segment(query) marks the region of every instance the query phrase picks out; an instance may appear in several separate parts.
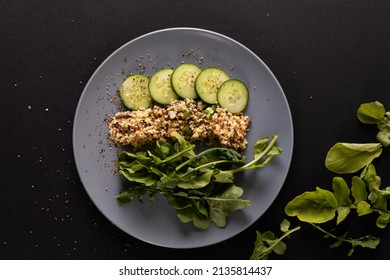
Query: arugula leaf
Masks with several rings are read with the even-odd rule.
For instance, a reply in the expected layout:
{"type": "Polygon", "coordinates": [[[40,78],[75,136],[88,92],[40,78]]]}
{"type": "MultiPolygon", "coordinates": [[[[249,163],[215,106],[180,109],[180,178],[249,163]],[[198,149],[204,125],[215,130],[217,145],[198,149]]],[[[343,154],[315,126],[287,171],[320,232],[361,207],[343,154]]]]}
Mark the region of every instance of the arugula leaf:
{"type": "Polygon", "coordinates": [[[354,252],[354,250],[356,246],[360,246],[366,248],[375,249],[380,242],[380,239],[376,237],[369,235],[358,238],[351,238],[347,237],[348,233],[348,232],[340,236],[337,236],[325,230],[319,226],[315,224],[312,224],[312,226],[326,234],[324,235],[325,239],[330,237],[336,239],[337,241],[331,245],[330,246],[331,248],[335,248],[340,246],[342,243],[348,243],[352,246],[348,253],[348,256],[351,256],[354,252]]]}
{"type": "MultiPolygon", "coordinates": [[[[115,197],[120,205],[123,205],[129,203],[134,200],[135,196],[131,193],[126,191],[124,191],[115,197]]],[[[137,195],[136,198],[137,198],[141,197],[137,195]]]]}
{"type": "Polygon", "coordinates": [[[210,148],[198,154],[193,156],[186,161],[176,167],[176,172],[186,166],[189,166],[198,169],[211,166],[212,167],[218,164],[227,164],[231,167],[242,165],[246,158],[245,156],[231,149],[225,148],[210,148]]]}
{"type": "Polygon", "coordinates": [[[372,164],[370,164],[363,170],[360,176],[367,185],[369,190],[371,191],[374,189],[379,189],[379,188],[381,184],[381,178],[378,176],[377,175],[375,166],[372,164]]]}
{"type": "Polygon", "coordinates": [[[358,171],[371,163],[375,158],[379,157],[382,151],[382,145],[378,143],[369,143],[365,144],[353,143],[343,143],[339,142],[334,145],[329,151],[326,157],[325,164],[326,168],[335,173],[342,174],[350,173],[354,173],[358,171]]]}
{"type": "Polygon", "coordinates": [[[226,223],[226,219],[233,211],[241,209],[250,206],[250,201],[246,200],[240,199],[243,193],[243,189],[232,184],[226,188],[222,193],[217,195],[204,198],[209,206],[209,215],[212,221],[219,227],[225,227],[226,223]]]}
{"type": "Polygon", "coordinates": [[[254,151],[254,159],[250,162],[232,171],[234,173],[239,172],[250,169],[257,168],[261,168],[268,164],[276,155],[282,153],[282,149],[279,147],[274,145],[278,138],[276,134],[271,137],[267,136],[262,137],[255,142],[254,151]],[[259,163],[262,159],[264,162],[259,163]]]}
{"type": "Polygon", "coordinates": [[[225,183],[233,183],[234,177],[233,173],[229,170],[217,170],[216,174],[214,176],[216,182],[225,183]]]}
{"type": "Polygon", "coordinates": [[[211,223],[211,219],[208,216],[208,211],[204,205],[199,200],[193,199],[178,199],[173,196],[167,196],[167,200],[170,205],[175,209],[178,217],[180,221],[184,223],[193,222],[194,226],[200,229],[207,229],[211,223]]]}
{"type": "Polygon", "coordinates": [[[348,256],[351,256],[354,252],[354,250],[356,246],[360,246],[364,248],[376,249],[377,245],[380,243],[380,239],[376,237],[370,236],[372,235],[368,235],[357,239],[350,240],[349,242],[351,243],[352,247],[350,251],[348,252],[348,256]]]}
{"type": "Polygon", "coordinates": [[[360,105],[357,112],[357,117],[362,123],[369,124],[375,124],[379,121],[383,119],[385,115],[385,108],[380,102],[376,101],[375,102],[365,103],[360,105]]]}
{"type": "Polygon", "coordinates": [[[334,195],[336,199],[338,204],[337,211],[337,224],[341,223],[342,221],[346,219],[346,218],[350,212],[350,207],[352,203],[351,199],[349,197],[351,192],[347,184],[343,178],[339,177],[335,177],[334,179],[333,177],[333,185],[334,195]]]}
{"type": "Polygon", "coordinates": [[[245,164],[245,156],[231,149],[223,148],[210,148],[198,154],[194,151],[195,146],[187,141],[178,132],[171,132],[172,137],[177,140],[172,143],[162,140],[158,141],[149,150],[133,153],[124,151],[119,154],[117,164],[120,174],[131,184],[117,196],[117,200],[120,205],[128,203],[137,198],[142,202],[145,193],[150,193],[153,199],[155,193],[161,193],[176,211],[179,220],[185,223],[192,221],[195,227],[202,229],[208,228],[210,223],[214,223],[219,227],[225,227],[228,216],[234,211],[250,206],[250,201],[241,199],[243,189],[234,185],[234,174],[248,169],[264,167],[275,156],[280,153],[281,149],[275,146],[277,136],[273,136],[270,142],[268,137],[263,137],[261,141],[256,144],[255,158],[250,164],[245,164]]]}
{"type": "Polygon", "coordinates": [[[359,202],[363,201],[367,201],[366,200],[368,196],[365,183],[361,178],[357,176],[353,176],[352,180],[352,184],[351,189],[352,195],[354,199],[354,203],[356,206],[359,202]]]}
{"type": "Polygon", "coordinates": [[[155,184],[158,180],[154,178],[153,174],[151,174],[147,171],[139,171],[135,172],[129,168],[125,169],[120,170],[120,174],[124,176],[127,180],[131,182],[142,183],[146,186],[151,186],[155,184]]]}
{"type": "Polygon", "coordinates": [[[371,205],[365,201],[360,201],[357,205],[357,212],[359,216],[362,216],[368,214],[372,212],[371,207],[371,205]]]}
{"type": "MultiPolygon", "coordinates": [[[[381,239],[369,235],[358,238],[348,238],[348,232],[338,236],[325,230],[318,225],[332,220],[337,214],[336,225],[344,221],[352,210],[356,210],[358,217],[374,213],[378,214],[375,225],[380,228],[386,228],[390,223],[390,210],[388,210],[388,201],[390,197],[390,186],[385,189],[381,188],[381,179],[377,174],[372,161],[382,154],[382,148],[390,145],[390,112],[386,112],[384,107],[380,102],[374,102],[361,104],[357,113],[358,120],[366,124],[376,124],[379,130],[376,137],[379,143],[337,143],[328,151],[325,161],[325,167],[332,172],[340,174],[352,174],[361,170],[360,176],[353,176],[350,189],[342,177],[334,177],[332,182],[333,192],[317,187],[315,191],[307,192],[297,196],[286,205],[285,212],[288,216],[296,216],[300,221],[309,223],[316,228],[324,233],[327,238],[331,237],[337,241],[331,245],[331,249],[337,247],[344,243],[350,244],[351,248],[348,253],[349,256],[353,254],[356,246],[375,249],[381,239]]],[[[265,259],[272,251],[271,246],[276,239],[274,234],[268,231],[262,234],[258,231],[252,259],[265,259]]],[[[259,139],[258,146],[255,152],[261,153],[265,146],[265,139],[259,139]]],[[[283,229],[288,229],[289,225],[285,225],[283,229]]]]}
{"type": "Polygon", "coordinates": [[[343,178],[339,177],[334,177],[332,183],[333,181],[332,187],[333,185],[334,195],[335,197],[339,206],[344,206],[349,207],[352,203],[349,197],[350,195],[350,190],[347,184],[343,178]]]}
{"type": "MultiPolygon", "coordinates": [[[[135,199],[137,199],[142,202],[143,200],[144,195],[147,191],[146,189],[141,187],[136,186],[129,189],[123,191],[115,197],[120,205],[124,205],[129,203],[135,199]]],[[[151,199],[153,199],[153,196],[151,196],[151,199]]]]}
{"type": "Polygon", "coordinates": [[[376,101],[375,102],[365,103],[360,106],[358,110],[357,116],[359,120],[363,123],[368,124],[376,124],[379,130],[380,130],[377,134],[376,138],[382,145],[386,147],[390,145],[390,112],[385,112],[384,106],[380,102],[376,101]]]}
{"type": "Polygon", "coordinates": [[[390,213],[383,212],[382,211],[377,219],[376,223],[377,227],[382,228],[384,228],[389,224],[390,220],[390,213]]]}
{"type": "Polygon", "coordinates": [[[254,249],[250,258],[252,260],[263,260],[267,259],[271,253],[275,253],[279,255],[283,255],[287,248],[287,246],[283,239],[288,238],[294,231],[300,230],[300,226],[295,227],[294,229],[290,229],[290,223],[288,220],[284,219],[280,225],[280,230],[284,233],[281,237],[277,238],[273,232],[267,231],[263,233],[256,231],[256,239],[254,243],[254,249]]]}
{"type": "Polygon", "coordinates": [[[337,201],[333,193],[329,191],[317,187],[315,191],[308,191],[296,197],[285,206],[285,211],[288,216],[297,216],[300,221],[311,223],[324,223],[333,219],[338,205],[337,201]]]}
{"type": "Polygon", "coordinates": [[[209,170],[200,175],[196,174],[191,174],[186,176],[179,179],[177,185],[179,188],[186,189],[197,189],[205,187],[210,183],[214,170],[209,170]]]}
{"type": "Polygon", "coordinates": [[[383,146],[388,147],[390,144],[390,128],[388,127],[387,127],[382,130],[378,132],[377,137],[377,139],[383,146]]]}

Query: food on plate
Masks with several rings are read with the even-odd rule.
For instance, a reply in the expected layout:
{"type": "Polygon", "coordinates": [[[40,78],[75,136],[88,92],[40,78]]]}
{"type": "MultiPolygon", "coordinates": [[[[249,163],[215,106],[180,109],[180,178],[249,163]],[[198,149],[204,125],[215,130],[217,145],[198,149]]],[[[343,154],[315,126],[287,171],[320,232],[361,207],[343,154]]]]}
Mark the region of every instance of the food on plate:
{"type": "Polygon", "coordinates": [[[164,68],[154,73],[150,78],[149,85],[149,90],[150,94],[154,100],[160,104],[168,104],[172,101],[179,98],[176,94],[172,88],[171,83],[171,78],[173,70],[168,68],[164,68]]]}
{"type": "Polygon", "coordinates": [[[183,63],[174,70],[172,74],[171,81],[172,87],[178,96],[185,98],[196,99],[198,96],[195,89],[195,81],[202,69],[198,66],[194,64],[190,63],[183,63]]]}
{"type": "Polygon", "coordinates": [[[248,143],[246,137],[251,121],[243,112],[248,103],[249,91],[244,82],[232,78],[220,68],[210,67],[203,69],[191,63],[183,63],[174,69],[164,68],[157,71],[148,78],[142,75],[134,74],[126,78],[120,89],[121,100],[129,110],[116,113],[109,121],[109,136],[117,146],[128,146],[135,148],[130,152],[127,148],[118,154],[117,162],[118,172],[131,184],[125,184],[116,198],[120,205],[126,204],[136,199],[142,202],[146,193],[152,201],[158,193],[163,196],[176,212],[180,222],[192,222],[198,229],[207,229],[212,222],[218,227],[225,227],[228,217],[232,212],[250,206],[250,201],[242,198],[244,190],[235,184],[235,174],[250,169],[261,168],[268,164],[274,156],[280,154],[282,150],[276,144],[277,136],[265,136],[258,139],[254,146],[254,159],[247,163],[243,153],[248,143]],[[204,143],[211,147],[199,153],[195,153],[195,143],[204,143]]]}
{"type": "Polygon", "coordinates": [[[237,150],[244,150],[248,143],[245,137],[250,126],[251,118],[240,113],[233,114],[221,107],[216,105],[211,107],[199,100],[189,99],[184,99],[180,100],[174,100],[167,106],[163,106],[156,104],[150,108],[143,110],[118,112],[109,122],[109,135],[118,146],[129,145],[138,148],[155,142],[161,139],[171,139],[170,133],[175,130],[184,136],[188,140],[192,142],[197,141],[201,141],[214,146],[228,147],[237,150]]]}
{"type": "Polygon", "coordinates": [[[148,88],[149,82],[149,78],[143,75],[137,74],[136,75],[132,75],[126,78],[126,79],[122,84],[119,90],[119,94],[122,101],[125,106],[130,109],[134,110],[138,110],[148,108],[151,106],[153,101],[148,88]]]}
{"type": "Polygon", "coordinates": [[[140,151],[135,153],[124,151],[118,155],[118,166],[120,174],[132,184],[124,184],[122,191],[116,198],[120,205],[126,204],[138,199],[142,202],[146,194],[153,202],[156,198],[156,194],[162,195],[176,212],[180,221],[184,223],[192,222],[194,226],[200,229],[206,229],[213,223],[218,227],[225,227],[228,217],[235,211],[250,206],[250,201],[241,198],[245,191],[234,183],[236,174],[249,169],[263,168],[271,161],[273,157],[281,153],[281,149],[276,145],[277,135],[270,137],[266,136],[258,139],[254,146],[253,160],[246,162],[246,157],[232,149],[224,148],[211,148],[199,153],[195,153],[195,145],[188,142],[177,132],[173,130],[172,135],[173,141],[160,140],[145,151],[140,151]]]}
{"type": "Polygon", "coordinates": [[[236,79],[231,79],[229,75],[222,69],[215,67],[209,67],[202,70],[199,66],[191,63],[183,63],[174,69],[168,68],[163,68],[155,72],[150,78],[140,74],[133,74],[127,77],[121,86],[119,91],[122,102],[128,109],[135,110],[140,110],[149,108],[155,103],[162,105],[166,105],[177,99],[197,99],[198,97],[204,102],[211,105],[218,105],[223,108],[232,113],[236,113],[243,112],[248,103],[249,93],[247,86],[243,81],[236,79]]]}
{"type": "Polygon", "coordinates": [[[217,100],[219,105],[224,108],[228,111],[232,113],[237,113],[243,111],[247,105],[249,96],[249,92],[247,87],[241,80],[231,79],[224,82],[220,87],[217,93],[217,100]]]}

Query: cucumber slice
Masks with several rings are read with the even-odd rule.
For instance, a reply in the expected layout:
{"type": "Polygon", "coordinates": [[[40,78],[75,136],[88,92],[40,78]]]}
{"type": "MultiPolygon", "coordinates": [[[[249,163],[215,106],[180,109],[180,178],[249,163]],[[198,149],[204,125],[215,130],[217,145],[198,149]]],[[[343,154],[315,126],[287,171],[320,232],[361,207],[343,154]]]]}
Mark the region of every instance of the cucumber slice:
{"type": "Polygon", "coordinates": [[[217,92],[222,83],[231,78],[229,76],[226,72],[219,68],[214,67],[210,67],[204,69],[198,76],[195,82],[195,88],[198,95],[204,102],[211,104],[217,104],[217,92]]]}
{"type": "Polygon", "coordinates": [[[149,82],[149,91],[153,99],[157,102],[161,104],[169,104],[173,100],[178,98],[178,97],[173,90],[171,86],[171,76],[174,70],[166,68],[163,68],[152,75],[149,82]]]}
{"type": "Polygon", "coordinates": [[[223,108],[232,113],[236,113],[240,112],[244,110],[248,103],[249,96],[249,92],[247,86],[242,81],[235,79],[231,79],[224,82],[220,87],[217,94],[217,100],[219,105],[223,108]]]}
{"type": "Polygon", "coordinates": [[[148,87],[149,82],[149,78],[143,75],[136,74],[128,77],[125,80],[122,84],[119,90],[120,97],[124,105],[128,108],[132,110],[139,110],[149,108],[152,104],[153,101],[149,92],[148,87]]]}
{"type": "Polygon", "coordinates": [[[195,88],[195,81],[199,73],[202,71],[201,68],[194,64],[188,63],[184,63],[179,66],[174,70],[172,74],[171,81],[172,87],[176,94],[183,98],[195,99],[198,97],[195,88]]]}

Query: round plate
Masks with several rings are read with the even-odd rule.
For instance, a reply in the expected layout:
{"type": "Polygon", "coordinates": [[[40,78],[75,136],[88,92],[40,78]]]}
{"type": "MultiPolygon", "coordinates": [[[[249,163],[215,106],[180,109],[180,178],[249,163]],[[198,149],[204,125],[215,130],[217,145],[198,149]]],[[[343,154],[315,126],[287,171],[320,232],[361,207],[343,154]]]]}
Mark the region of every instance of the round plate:
{"type": "Polygon", "coordinates": [[[205,30],[190,28],[173,28],[156,31],[134,39],[117,50],[104,61],[91,77],[82,94],[75,115],[73,131],[73,147],[76,166],[85,189],[96,207],[115,225],[132,236],[149,243],[172,248],[192,248],[205,246],[217,243],[232,237],[250,226],[267,210],[282,188],[291,162],[293,147],[293,128],[291,115],[287,100],[277,80],[267,66],[250,50],[238,42],[221,34],[205,30]],[[247,138],[249,143],[246,152],[248,159],[252,159],[253,145],[260,136],[277,134],[279,138],[277,143],[283,150],[282,154],[277,156],[264,169],[246,171],[237,178],[237,185],[244,188],[243,198],[251,201],[251,206],[233,213],[229,218],[226,227],[222,229],[212,225],[206,230],[198,230],[190,223],[184,224],[179,221],[174,210],[160,196],[157,202],[149,202],[147,198],[143,204],[135,201],[125,206],[119,206],[114,197],[119,193],[123,180],[116,172],[115,161],[118,150],[109,139],[107,120],[119,110],[123,110],[116,92],[126,76],[132,73],[143,73],[149,76],[158,69],[165,67],[175,67],[183,62],[196,63],[202,67],[215,66],[224,69],[231,77],[244,81],[250,90],[250,101],[245,113],[253,119],[247,138]]]}

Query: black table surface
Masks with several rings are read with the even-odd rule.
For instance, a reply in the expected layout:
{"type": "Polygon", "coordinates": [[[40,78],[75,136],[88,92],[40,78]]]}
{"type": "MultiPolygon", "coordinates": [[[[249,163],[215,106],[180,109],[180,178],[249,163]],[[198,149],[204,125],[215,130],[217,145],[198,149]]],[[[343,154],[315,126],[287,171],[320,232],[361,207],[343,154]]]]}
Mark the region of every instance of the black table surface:
{"type": "MultiPolygon", "coordinates": [[[[0,259],[248,259],[252,252],[256,230],[278,232],[279,223],[285,218],[284,207],[295,196],[318,186],[330,189],[333,176],[324,166],[325,154],[335,142],[375,142],[376,128],[361,124],[355,116],[359,104],[377,100],[390,109],[390,2],[385,0],[351,0],[339,1],[329,0],[185,1],[135,1],[113,0],[27,1],[17,0],[0,2],[0,95],[1,101],[0,126],[1,136],[0,259]],[[72,129],[75,110],[85,85],[98,66],[115,50],[132,39],[149,32],[170,27],[195,27],[218,32],[239,41],[253,51],[267,64],[282,86],[290,106],[294,125],[294,151],[291,167],[282,190],[267,212],[247,229],[233,238],[211,246],[193,249],[171,249],[148,244],[124,233],[103,216],[90,200],[78,176],[72,151],[72,129]]],[[[311,226],[290,218],[294,226],[301,225],[302,229],[287,239],[287,250],[284,256],[271,255],[271,259],[388,259],[390,247],[389,228],[380,229],[375,226],[376,214],[358,218],[351,213],[351,219],[341,226],[353,236],[357,237],[369,234],[382,238],[376,250],[357,248],[351,257],[346,256],[350,247],[329,248],[332,242],[311,226]]],[[[390,184],[389,150],[385,149],[375,165],[385,187],[390,184]]]]}

